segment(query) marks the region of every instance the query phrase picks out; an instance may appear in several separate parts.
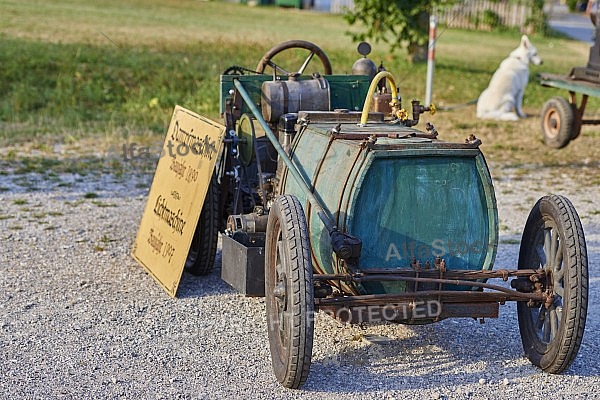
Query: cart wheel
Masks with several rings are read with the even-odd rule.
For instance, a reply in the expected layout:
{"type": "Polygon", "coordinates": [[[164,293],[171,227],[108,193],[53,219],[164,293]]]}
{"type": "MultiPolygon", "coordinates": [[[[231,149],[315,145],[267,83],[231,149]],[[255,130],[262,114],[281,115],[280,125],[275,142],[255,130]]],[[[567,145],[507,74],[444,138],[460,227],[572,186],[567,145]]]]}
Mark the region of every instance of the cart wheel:
{"type": "Polygon", "coordinates": [[[525,353],[533,364],[550,373],[559,373],[568,368],[575,358],[579,349],[584,332],[587,312],[588,282],[587,250],[582,226],[574,207],[567,198],[555,195],[549,195],[540,199],[531,210],[525,226],[521,243],[518,265],[520,269],[543,268],[552,272],[552,282],[547,283],[553,290],[554,300],[548,308],[545,304],[537,304],[533,307],[529,307],[527,302],[518,302],[517,307],[520,332],[525,353]]]}
{"type": "Polygon", "coordinates": [[[568,102],[565,98],[559,97],[553,97],[546,102],[541,113],[541,127],[544,143],[549,146],[557,149],[565,147],[573,137],[574,122],[575,114],[573,105],[568,102]]]}
{"type": "Polygon", "coordinates": [[[207,275],[213,270],[217,248],[219,224],[219,186],[214,174],[209,185],[203,206],[187,257],[185,264],[185,270],[194,275],[207,275]]]}
{"type": "Polygon", "coordinates": [[[312,266],[306,221],[301,205],[296,197],[289,195],[284,195],[277,198],[270,210],[267,224],[265,250],[265,286],[266,306],[269,340],[273,369],[278,381],[287,388],[298,388],[307,380],[311,362],[314,326],[314,303],[312,275],[312,266]]]}

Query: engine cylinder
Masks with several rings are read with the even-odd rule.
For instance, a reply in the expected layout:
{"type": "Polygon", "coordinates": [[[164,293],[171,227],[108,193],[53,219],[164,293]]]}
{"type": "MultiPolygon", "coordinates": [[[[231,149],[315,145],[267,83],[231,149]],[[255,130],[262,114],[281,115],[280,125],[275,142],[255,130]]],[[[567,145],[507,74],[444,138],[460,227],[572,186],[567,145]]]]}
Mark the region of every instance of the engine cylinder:
{"type": "Polygon", "coordinates": [[[330,95],[329,84],[327,80],[323,78],[318,78],[303,80],[292,79],[285,81],[272,81],[264,82],[262,86],[261,106],[263,118],[268,122],[272,123],[277,122],[282,115],[289,113],[295,113],[301,110],[306,111],[329,110],[330,104],[330,95]]]}

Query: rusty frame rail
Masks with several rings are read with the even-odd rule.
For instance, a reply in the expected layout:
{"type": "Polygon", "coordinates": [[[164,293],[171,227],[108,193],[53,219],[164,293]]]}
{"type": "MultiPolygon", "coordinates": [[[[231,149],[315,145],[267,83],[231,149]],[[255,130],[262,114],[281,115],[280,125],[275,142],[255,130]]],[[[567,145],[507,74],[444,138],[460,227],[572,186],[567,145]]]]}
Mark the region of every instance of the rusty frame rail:
{"type": "Polygon", "coordinates": [[[543,302],[547,299],[545,293],[523,293],[512,289],[510,293],[470,291],[435,290],[425,290],[427,291],[408,292],[393,294],[380,294],[368,295],[346,296],[327,298],[315,298],[315,306],[338,305],[348,307],[367,305],[379,305],[383,303],[390,303],[412,301],[424,301],[428,299],[433,299],[441,302],[456,303],[478,303],[495,302],[518,301],[526,301],[531,300],[543,302]]]}
{"type": "Polygon", "coordinates": [[[509,301],[521,301],[535,304],[552,302],[553,298],[551,291],[539,289],[531,292],[524,292],[481,281],[492,278],[499,278],[506,282],[509,277],[518,278],[528,278],[533,283],[547,279],[547,272],[543,269],[496,270],[492,271],[480,270],[457,270],[404,268],[393,270],[372,270],[346,274],[313,274],[314,280],[319,282],[328,281],[342,281],[348,283],[357,283],[373,281],[395,281],[414,282],[415,286],[402,293],[370,294],[362,295],[342,295],[314,299],[315,308],[323,311],[340,321],[352,323],[373,322],[427,323],[449,318],[463,317],[476,318],[497,318],[499,314],[499,305],[509,301]],[[461,290],[445,290],[442,285],[451,285],[464,288],[461,290]],[[421,290],[417,290],[417,283],[428,284],[421,290]],[[436,284],[439,289],[432,289],[436,284]],[[465,291],[464,287],[473,289],[465,291]]]}
{"type": "Polygon", "coordinates": [[[315,298],[315,306],[341,306],[348,307],[396,302],[402,302],[429,299],[452,303],[478,303],[516,301],[546,302],[549,296],[544,292],[522,292],[502,286],[479,281],[483,279],[499,278],[507,282],[509,277],[534,277],[538,280],[545,278],[547,274],[544,269],[530,269],[508,270],[504,269],[491,271],[477,270],[450,270],[444,271],[437,269],[416,270],[412,269],[399,269],[397,270],[373,270],[351,274],[314,274],[313,279],[317,281],[342,281],[348,283],[357,283],[373,281],[399,281],[473,287],[482,290],[425,290],[407,291],[403,293],[343,296],[326,298],[315,298]],[[493,291],[483,292],[485,288],[493,291]]]}

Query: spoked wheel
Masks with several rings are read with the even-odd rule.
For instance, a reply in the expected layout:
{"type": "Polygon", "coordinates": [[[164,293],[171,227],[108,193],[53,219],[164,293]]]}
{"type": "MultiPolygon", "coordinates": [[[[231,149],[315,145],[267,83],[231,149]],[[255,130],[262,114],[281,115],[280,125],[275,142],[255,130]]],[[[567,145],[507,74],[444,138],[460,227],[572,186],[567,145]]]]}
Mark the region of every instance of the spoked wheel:
{"type": "Polygon", "coordinates": [[[555,148],[562,148],[568,145],[571,139],[575,138],[574,129],[575,113],[574,106],[568,102],[564,97],[553,97],[546,102],[541,113],[541,127],[543,139],[546,145],[555,148]]]}
{"type": "Polygon", "coordinates": [[[314,326],[314,305],[312,273],[312,266],[306,221],[301,205],[296,197],[289,195],[284,195],[277,198],[270,210],[267,224],[265,250],[265,289],[268,332],[273,369],[278,381],[286,388],[298,388],[306,381],[311,362],[314,326]]]}
{"type": "Polygon", "coordinates": [[[555,298],[548,304],[529,304],[525,302],[518,302],[517,307],[520,332],[525,353],[533,364],[550,373],[560,373],[570,366],[578,352],[584,332],[587,313],[588,281],[587,250],[581,222],[571,202],[563,196],[550,195],[542,198],[535,204],[526,222],[521,243],[518,265],[520,269],[533,269],[542,268],[549,272],[549,282],[545,282],[546,288],[550,288],[555,298]]]}
{"type": "Polygon", "coordinates": [[[315,55],[319,58],[323,66],[325,75],[332,75],[332,69],[330,61],[324,51],[318,46],[311,42],[300,40],[291,40],[282,43],[270,49],[262,58],[259,62],[256,68],[257,73],[264,73],[267,66],[271,67],[277,74],[287,76],[298,75],[302,75],[310,62],[315,55]],[[292,49],[303,49],[309,51],[304,61],[297,71],[293,71],[289,66],[287,69],[274,61],[275,56],[285,51],[291,50],[292,49]]]}
{"type": "Polygon", "coordinates": [[[213,176],[209,185],[197,226],[192,241],[185,265],[185,270],[194,275],[207,275],[213,270],[217,248],[219,225],[219,187],[215,176],[213,176]]]}

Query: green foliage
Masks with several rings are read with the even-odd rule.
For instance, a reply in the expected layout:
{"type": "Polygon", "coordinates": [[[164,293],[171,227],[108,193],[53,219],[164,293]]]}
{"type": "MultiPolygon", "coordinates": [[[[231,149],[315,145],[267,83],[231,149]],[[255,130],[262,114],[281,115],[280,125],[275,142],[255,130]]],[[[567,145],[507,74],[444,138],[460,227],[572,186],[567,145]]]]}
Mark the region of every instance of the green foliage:
{"type": "Polygon", "coordinates": [[[551,30],[549,26],[546,14],[544,11],[544,0],[532,0],[532,14],[526,24],[532,27],[534,32],[538,33],[542,35],[547,36],[551,34],[551,30]]]}
{"type": "Polygon", "coordinates": [[[354,9],[346,13],[345,18],[350,25],[361,24],[365,30],[358,33],[350,33],[354,41],[371,39],[377,42],[381,41],[388,44],[391,52],[404,49],[412,56],[416,55],[419,47],[426,46],[428,39],[428,26],[429,16],[435,5],[442,1],[430,0],[416,0],[412,1],[404,0],[389,1],[385,0],[354,0],[354,9]]]}
{"type": "Polygon", "coordinates": [[[568,9],[570,12],[574,12],[577,11],[577,6],[579,2],[579,0],[566,0],[566,2],[568,9]]]}
{"type": "Polygon", "coordinates": [[[503,27],[502,19],[501,18],[497,13],[492,10],[487,9],[483,11],[482,20],[481,22],[485,25],[489,26],[492,29],[499,29],[503,27]]]}

